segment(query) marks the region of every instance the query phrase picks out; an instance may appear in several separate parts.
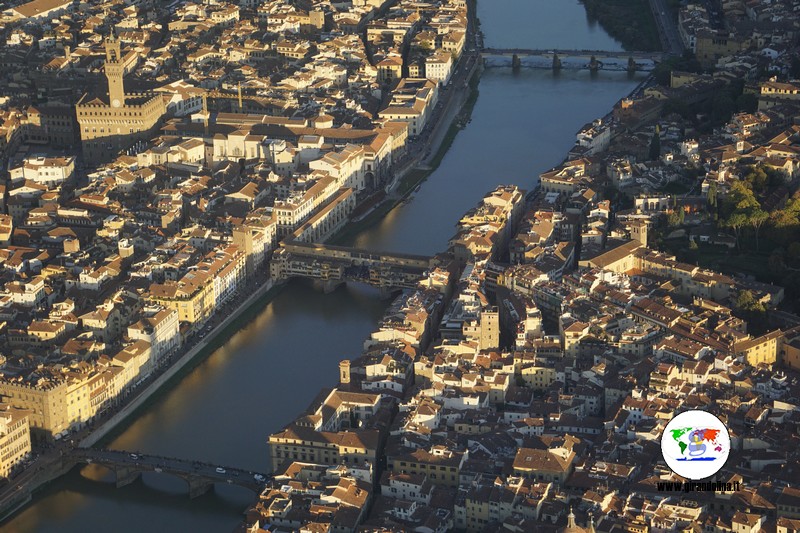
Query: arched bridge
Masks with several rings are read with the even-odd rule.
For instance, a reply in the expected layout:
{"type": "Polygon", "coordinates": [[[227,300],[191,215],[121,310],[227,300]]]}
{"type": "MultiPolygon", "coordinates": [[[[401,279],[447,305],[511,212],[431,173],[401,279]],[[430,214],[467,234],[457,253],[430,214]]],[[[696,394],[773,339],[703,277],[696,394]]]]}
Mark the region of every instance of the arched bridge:
{"type": "Polygon", "coordinates": [[[366,283],[385,291],[398,288],[414,288],[423,274],[434,266],[435,258],[427,256],[369,251],[339,246],[284,240],[274,254],[270,264],[270,276],[277,281],[283,281],[295,277],[311,279],[327,292],[348,281],[366,283]]]}
{"type": "Polygon", "coordinates": [[[593,56],[598,60],[612,58],[622,60],[627,60],[632,57],[635,60],[643,60],[662,61],[666,55],[662,52],[643,52],[635,51],[631,52],[621,51],[581,50],[549,49],[495,48],[484,48],[481,52],[484,57],[497,56],[512,56],[516,54],[518,57],[531,56],[536,56],[551,57],[556,53],[560,58],[573,57],[587,58],[587,60],[593,56]]]}
{"type": "Polygon", "coordinates": [[[211,489],[215,483],[224,483],[240,486],[258,493],[264,488],[265,481],[272,478],[266,474],[194,461],[114,450],[105,450],[82,448],[75,448],[69,454],[69,458],[77,463],[99,464],[115,472],[117,488],[123,487],[135,481],[144,472],[156,472],[168,474],[184,479],[188,485],[190,498],[201,496],[211,489]]]}

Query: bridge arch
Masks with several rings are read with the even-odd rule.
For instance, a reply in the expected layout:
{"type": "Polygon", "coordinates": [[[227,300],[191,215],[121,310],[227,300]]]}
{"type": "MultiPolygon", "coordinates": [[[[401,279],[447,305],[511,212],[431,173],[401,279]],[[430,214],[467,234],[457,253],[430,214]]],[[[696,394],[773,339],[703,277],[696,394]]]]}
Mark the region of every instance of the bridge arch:
{"type": "Polygon", "coordinates": [[[111,450],[75,449],[67,459],[71,459],[74,464],[88,464],[97,465],[107,469],[115,474],[115,486],[119,488],[130,484],[140,478],[142,474],[152,472],[181,479],[187,483],[189,497],[194,498],[206,493],[217,483],[227,484],[242,487],[258,494],[268,476],[264,474],[233,468],[229,468],[195,461],[111,450]]]}

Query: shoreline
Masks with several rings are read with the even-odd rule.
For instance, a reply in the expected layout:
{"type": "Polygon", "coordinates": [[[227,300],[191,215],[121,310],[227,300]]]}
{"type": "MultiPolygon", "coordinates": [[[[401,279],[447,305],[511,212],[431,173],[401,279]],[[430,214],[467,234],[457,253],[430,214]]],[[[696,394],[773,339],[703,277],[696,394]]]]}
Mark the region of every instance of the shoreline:
{"type": "Polygon", "coordinates": [[[456,98],[449,99],[447,112],[449,112],[447,119],[439,122],[435,125],[436,131],[431,132],[430,155],[398,172],[387,186],[388,192],[383,200],[357,218],[352,220],[336,235],[330,239],[331,244],[347,246],[358,233],[372,226],[409,198],[426,179],[437,170],[461,128],[456,125],[456,120],[463,115],[470,116],[478,97],[478,87],[484,67],[481,61],[476,61],[466,80],[468,89],[460,93],[460,102],[455,113],[452,112],[452,104],[456,98]],[[437,141],[433,142],[435,136],[439,137],[437,141]],[[442,128],[446,123],[447,129],[442,128]]]}
{"type": "MultiPolygon", "coordinates": [[[[247,299],[236,307],[234,311],[212,329],[207,336],[199,341],[174,362],[167,366],[117,411],[87,435],[81,438],[77,447],[89,447],[106,444],[125,431],[138,414],[170,390],[170,386],[178,382],[212,354],[221,345],[220,338],[223,333],[229,331],[242,316],[266,305],[279,293],[284,284],[277,284],[268,277],[247,299]]],[[[454,88],[447,102],[442,120],[435,124],[428,143],[431,153],[436,146],[436,153],[415,161],[396,173],[387,187],[390,192],[370,210],[348,223],[328,241],[336,243],[375,224],[410,195],[438,167],[459,129],[455,124],[455,119],[466,111],[470,114],[477,98],[477,89],[483,64],[476,59],[467,77],[468,91],[464,91],[459,99],[454,88]],[[432,160],[436,163],[421,169],[422,164],[432,160]],[[415,175],[411,180],[405,180],[409,174],[415,175]],[[394,192],[400,186],[401,193],[394,192]],[[441,133],[445,124],[448,128],[441,133]]],[[[49,464],[34,472],[28,472],[30,479],[22,481],[31,485],[0,496],[0,524],[4,523],[34,500],[34,496],[51,482],[67,474],[77,465],[66,462],[60,457],[53,457],[49,464]],[[44,475],[37,474],[44,467],[44,475]]],[[[246,323],[236,327],[227,338],[238,332],[246,323]]],[[[8,485],[7,490],[19,484],[16,479],[8,485]]],[[[248,317],[247,322],[254,317],[248,317]]]]}
{"type": "MultiPolygon", "coordinates": [[[[118,411],[83,438],[76,447],[87,448],[108,442],[126,430],[135,419],[136,415],[170,390],[169,386],[179,381],[215,352],[225,340],[239,331],[254,318],[258,310],[269,303],[284,285],[275,283],[271,278],[267,278],[249,297],[240,304],[223,320],[212,329],[206,337],[202,339],[154,378],[118,411]],[[221,335],[230,331],[229,335],[223,340],[221,335]],[[236,325],[239,320],[244,320],[244,324],[236,325]]],[[[0,497],[0,524],[4,523],[33,500],[35,495],[50,483],[65,475],[78,465],[68,460],[63,460],[63,450],[59,457],[53,457],[49,463],[41,466],[35,471],[23,472],[8,485],[7,489],[20,485],[19,478],[27,473],[30,478],[21,482],[31,485],[13,491],[0,497]]]]}
{"type": "MultiPolygon", "coordinates": [[[[427,145],[430,152],[397,172],[387,187],[387,194],[379,203],[349,222],[327,241],[335,244],[350,239],[360,232],[373,226],[406,200],[437,170],[462,127],[458,125],[471,115],[479,94],[478,89],[484,67],[479,55],[466,78],[466,88],[462,90],[452,87],[441,119],[434,124],[427,145]]],[[[105,444],[125,431],[142,411],[152,404],[210,356],[231,336],[241,330],[266,305],[272,301],[284,285],[267,278],[258,288],[228,316],[179,358],[156,376],[117,412],[87,436],[81,440],[79,447],[89,447],[105,444]],[[230,331],[229,335],[222,339],[222,334],[230,331]],[[242,319],[244,324],[235,324],[242,319]]],[[[3,524],[34,500],[37,493],[49,483],[70,472],[76,465],[59,460],[61,469],[54,467],[49,475],[45,474],[32,488],[7,498],[1,506],[0,524],[3,524]]],[[[475,23],[472,36],[478,33],[477,12],[473,12],[475,23]]],[[[474,0],[470,0],[470,5],[475,6],[474,0]]],[[[9,486],[17,484],[13,479],[9,486]]]]}

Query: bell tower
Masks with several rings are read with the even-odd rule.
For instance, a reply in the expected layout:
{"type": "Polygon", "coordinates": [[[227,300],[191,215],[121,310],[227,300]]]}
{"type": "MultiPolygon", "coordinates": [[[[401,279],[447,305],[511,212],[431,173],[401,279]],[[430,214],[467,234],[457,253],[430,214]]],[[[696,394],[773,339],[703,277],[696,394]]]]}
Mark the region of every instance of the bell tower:
{"type": "Polygon", "coordinates": [[[106,55],[105,72],[108,82],[108,91],[110,103],[113,108],[119,108],[125,106],[125,97],[123,81],[124,71],[124,66],[122,62],[120,42],[112,35],[107,38],[105,44],[106,55]]]}

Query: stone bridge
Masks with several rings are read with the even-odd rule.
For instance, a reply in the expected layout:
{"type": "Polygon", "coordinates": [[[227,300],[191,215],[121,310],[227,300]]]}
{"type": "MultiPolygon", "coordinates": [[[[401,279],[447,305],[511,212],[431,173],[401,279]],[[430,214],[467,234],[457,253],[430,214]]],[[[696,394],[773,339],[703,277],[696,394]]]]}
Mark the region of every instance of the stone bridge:
{"type": "Polygon", "coordinates": [[[266,480],[272,477],[266,474],[199,462],[146,454],[131,453],[126,451],[76,448],[69,452],[69,459],[76,463],[97,464],[104,466],[116,474],[116,487],[123,487],[135,481],[144,472],[155,472],[173,475],[187,481],[189,498],[196,498],[206,493],[216,483],[232,484],[252,490],[257,494],[263,489],[266,480]],[[258,476],[262,481],[257,480],[254,476],[258,476]]]}
{"type": "Polygon", "coordinates": [[[327,292],[334,290],[338,285],[350,281],[368,284],[380,288],[385,294],[394,289],[414,288],[423,274],[436,266],[434,257],[405,254],[370,251],[338,246],[284,240],[274,254],[270,264],[270,276],[277,282],[299,277],[313,280],[316,286],[327,292]]]}
{"type": "Polygon", "coordinates": [[[485,48],[481,51],[482,57],[503,56],[512,56],[516,55],[519,57],[532,56],[551,57],[555,54],[562,58],[586,58],[588,61],[593,55],[597,60],[608,59],[614,59],[625,61],[632,57],[634,61],[649,60],[657,62],[662,60],[669,55],[662,52],[616,51],[588,50],[542,49],[502,48],[485,48]]]}

